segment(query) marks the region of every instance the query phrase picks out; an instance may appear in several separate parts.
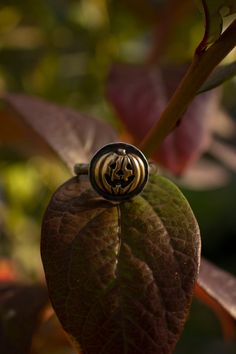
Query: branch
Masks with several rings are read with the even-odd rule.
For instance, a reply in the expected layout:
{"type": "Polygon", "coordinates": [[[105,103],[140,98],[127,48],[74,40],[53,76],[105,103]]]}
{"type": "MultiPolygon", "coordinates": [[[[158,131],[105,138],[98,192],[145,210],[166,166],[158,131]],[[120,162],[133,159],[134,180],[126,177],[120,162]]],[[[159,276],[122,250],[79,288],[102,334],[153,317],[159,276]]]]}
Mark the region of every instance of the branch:
{"type": "Polygon", "coordinates": [[[214,69],[236,45],[236,20],[234,20],[231,25],[227,28],[216,42],[208,49],[204,52],[196,53],[190,66],[187,72],[183,78],[160,118],[141,144],[142,150],[149,158],[166,137],[175,127],[177,123],[181,118],[188,106],[194,98],[202,85],[207,78],[214,69]]]}

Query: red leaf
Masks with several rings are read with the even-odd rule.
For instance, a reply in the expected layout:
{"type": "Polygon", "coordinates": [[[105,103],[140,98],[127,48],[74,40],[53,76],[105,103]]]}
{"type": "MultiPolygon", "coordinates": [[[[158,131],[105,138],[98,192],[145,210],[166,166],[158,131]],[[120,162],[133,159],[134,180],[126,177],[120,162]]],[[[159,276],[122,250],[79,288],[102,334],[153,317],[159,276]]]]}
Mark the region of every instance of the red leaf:
{"type": "Polygon", "coordinates": [[[231,180],[231,176],[230,172],[225,169],[224,167],[217,163],[206,158],[202,158],[197,162],[190,168],[186,172],[181,178],[181,180],[178,179],[178,183],[187,188],[193,190],[201,190],[199,191],[207,190],[207,191],[216,189],[221,188],[229,184],[231,180]]]}
{"type": "Polygon", "coordinates": [[[208,261],[202,259],[198,281],[198,285],[203,289],[214,299],[236,320],[236,278],[232,275],[226,272],[214,265],[208,261]]]}
{"type": "MultiPolygon", "coordinates": [[[[127,127],[130,133],[140,142],[158,119],[167,104],[168,99],[172,94],[185,70],[185,67],[176,68],[160,69],[142,66],[122,65],[114,65],[109,76],[107,93],[110,100],[121,119],[127,127]]],[[[205,151],[208,145],[210,136],[210,120],[216,117],[218,110],[218,96],[215,91],[202,94],[196,97],[193,102],[184,115],[179,125],[165,140],[161,146],[155,153],[153,157],[161,164],[175,174],[180,174],[191,164],[196,161],[202,152],[205,151]]]]}
{"type": "Polygon", "coordinates": [[[33,334],[38,325],[41,312],[48,302],[47,289],[39,285],[23,285],[18,283],[8,282],[4,283],[0,283],[0,347],[1,353],[8,354],[25,354],[29,353],[33,334]]]}
{"type": "Polygon", "coordinates": [[[119,204],[104,200],[92,189],[87,176],[76,177],[69,180],[57,190],[52,198],[45,214],[42,229],[41,253],[51,300],[54,308],[64,328],[81,347],[82,352],[89,354],[124,354],[152,353],[171,354],[182,331],[188,312],[198,269],[200,245],[198,225],[187,202],[179,190],[169,180],[151,173],[148,184],[141,195],[119,204]]]}
{"type": "Polygon", "coordinates": [[[1,258],[0,261],[0,282],[13,281],[17,278],[18,274],[17,275],[16,265],[10,260],[6,258],[1,258]]]}
{"type": "Polygon", "coordinates": [[[225,339],[234,340],[236,339],[236,326],[235,322],[236,316],[236,278],[232,275],[220,269],[211,263],[203,259],[202,258],[198,282],[195,289],[195,295],[208,306],[212,309],[220,320],[225,339]]]}
{"type": "Polygon", "coordinates": [[[76,350],[72,346],[66,334],[56,316],[53,310],[50,307],[50,316],[46,319],[43,322],[39,327],[33,336],[32,347],[30,354],[46,354],[44,353],[56,354],[60,353],[67,354],[76,354],[76,350]]]}
{"type": "Polygon", "coordinates": [[[117,140],[115,132],[110,125],[80,113],[68,108],[62,107],[56,105],[42,100],[38,98],[22,95],[11,94],[6,96],[3,100],[11,111],[11,115],[16,122],[20,122],[33,129],[48,146],[53,149],[66,164],[72,169],[75,163],[80,162],[87,162],[99,148],[107,143],[117,140]]]}

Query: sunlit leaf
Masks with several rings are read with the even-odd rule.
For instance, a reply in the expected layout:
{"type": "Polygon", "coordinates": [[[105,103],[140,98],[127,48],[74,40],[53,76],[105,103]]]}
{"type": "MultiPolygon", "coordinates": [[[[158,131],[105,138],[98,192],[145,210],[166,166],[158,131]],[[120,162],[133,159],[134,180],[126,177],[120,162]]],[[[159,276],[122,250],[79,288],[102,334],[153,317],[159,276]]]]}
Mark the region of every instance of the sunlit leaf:
{"type": "Polygon", "coordinates": [[[210,147],[209,153],[216,159],[220,161],[222,165],[227,167],[230,171],[236,172],[236,150],[234,146],[223,143],[214,139],[210,147]]]}
{"type": "Polygon", "coordinates": [[[168,180],[152,173],[147,187],[140,196],[120,204],[114,204],[98,196],[91,188],[87,177],[73,178],[60,187],[54,195],[47,210],[43,221],[41,250],[50,297],[54,308],[65,330],[73,337],[84,352],[88,353],[119,354],[127,353],[134,354],[172,353],[183,327],[189,308],[198,268],[200,243],[197,223],[187,202],[178,189],[168,180]]]}
{"type": "Polygon", "coordinates": [[[198,283],[196,284],[195,291],[195,296],[202,302],[207,306],[212,309],[215,314],[220,322],[225,340],[234,342],[236,339],[236,330],[235,313],[232,312],[232,308],[236,308],[236,302],[235,291],[232,292],[228,285],[230,282],[230,287],[235,287],[236,279],[231,275],[223,271],[207,261],[202,258],[201,270],[198,283]],[[225,289],[226,291],[230,290],[229,293],[225,294],[224,293],[225,289]],[[218,290],[223,287],[224,291],[220,291],[218,290]],[[226,286],[227,289],[224,288],[226,286]]]}
{"type": "MultiPolygon", "coordinates": [[[[5,258],[1,258],[0,261],[0,282],[12,281],[16,279],[17,275],[16,266],[11,260],[5,258]]],[[[1,235],[1,231],[0,229],[0,233],[1,235]]]]}
{"type": "Polygon", "coordinates": [[[229,64],[223,65],[222,65],[216,68],[213,72],[208,78],[202,86],[198,92],[199,93],[201,93],[212,89],[220,85],[226,81],[232,78],[236,75],[236,61],[233,62],[229,64]]]}
{"type": "Polygon", "coordinates": [[[223,25],[223,17],[227,16],[236,12],[236,2],[233,0],[201,0],[202,5],[205,17],[205,31],[203,39],[199,45],[198,50],[203,50],[211,44],[215,42],[220,36],[222,31],[223,25]]]}
{"type": "Polygon", "coordinates": [[[3,100],[11,111],[11,116],[16,120],[20,121],[34,130],[47,145],[54,150],[65,163],[72,169],[75,162],[87,162],[94,153],[102,146],[107,143],[114,141],[117,135],[110,125],[103,122],[79,113],[68,108],[61,107],[34,97],[22,95],[12,95],[6,96],[3,100]]]}
{"type": "Polygon", "coordinates": [[[54,354],[76,354],[76,351],[69,341],[68,338],[56,316],[54,312],[50,317],[43,321],[33,336],[31,354],[43,354],[47,353],[54,354]]]}
{"type": "Polygon", "coordinates": [[[220,111],[218,117],[218,119],[214,121],[212,121],[212,127],[214,134],[218,135],[217,136],[222,138],[226,140],[231,140],[235,138],[236,136],[236,123],[233,118],[229,114],[224,111],[220,111]]]}
{"type": "MultiPolygon", "coordinates": [[[[107,94],[117,113],[137,142],[141,141],[157,121],[185,71],[186,66],[165,68],[161,70],[144,66],[120,65],[113,65],[108,81],[107,94]]],[[[160,147],[153,155],[157,162],[176,174],[181,174],[189,166],[198,159],[202,152],[204,152],[208,146],[211,131],[210,124],[212,119],[216,120],[219,109],[219,94],[213,91],[197,96],[194,100],[175,129],[164,141],[160,147]]]]}
{"type": "Polygon", "coordinates": [[[231,177],[230,173],[222,166],[220,164],[205,158],[201,158],[200,160],[195,163],[192,167],[190,167],[178,181],[179,184],[192,190],[196,190],[200,191],[207,190],[212,190],[224,187],[230,183],[231,177]]]}
{"type": "Polygon", "coordinates": [[[214,265],[208,261],[202,259],[198,281],[198,285],[212,298],[221,306],[236,320],[236,278],[232,274],[228,273],[214,265]]]}
{"type": "Polygon", "coordinates": [[[25,354],[29,353],[33,334],[39,322],[41,312],[48,302],[47,289],[39,285],[24,285],[12,282],[0,282],[0,345],[1,353],[8,354],[25,354]]]}
{"type": "Polygon", "coordinates": [[[78,23],[82,26],[91,30],[95,31],[104,26],[107,25],[108,19],[107,4],[106,0],[81,0],[79,3],[75,2],[71,8],[70,14],[70,18],[73,22],[78,23]]]}

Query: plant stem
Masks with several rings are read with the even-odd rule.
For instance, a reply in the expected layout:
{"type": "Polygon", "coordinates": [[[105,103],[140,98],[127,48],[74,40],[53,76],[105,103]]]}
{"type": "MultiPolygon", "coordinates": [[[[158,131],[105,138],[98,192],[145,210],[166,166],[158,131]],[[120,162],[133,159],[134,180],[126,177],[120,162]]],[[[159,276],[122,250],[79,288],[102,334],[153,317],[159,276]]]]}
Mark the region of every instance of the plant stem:
{"type": "Polygon", "coordinates": [[[202,85],[212,71],[236,45],[236,20],[234,20],[231,25],[227,28],[216,42],[208,49],[204,52],[196,53],[189,68],[169,102],[166,108],[157,122],[145,138],[141,144],[141,149],[147,157],[150,157],[164,139],[175,127],[177,123],[181,118],[188,106],[194,98],[202,85]]]}

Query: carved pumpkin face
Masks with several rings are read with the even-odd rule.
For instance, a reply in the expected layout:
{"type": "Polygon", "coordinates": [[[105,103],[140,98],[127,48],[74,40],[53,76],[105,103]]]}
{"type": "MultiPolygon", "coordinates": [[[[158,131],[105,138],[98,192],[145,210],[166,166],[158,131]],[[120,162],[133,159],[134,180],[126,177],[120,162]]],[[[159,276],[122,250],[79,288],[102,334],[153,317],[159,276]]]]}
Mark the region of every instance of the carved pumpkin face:
{"type": "Polygon", "coordinates": [[[90,165],[90,179],[93,186],[104,198],[112,200],[118,200],[127,199],[135,195],[141,191],[146,183],[148,176],[148,166],[147,161],[143,154],[137,149],[131,145],[120,143],[108,145],[101,149],[93,158],[90,165]]]}

